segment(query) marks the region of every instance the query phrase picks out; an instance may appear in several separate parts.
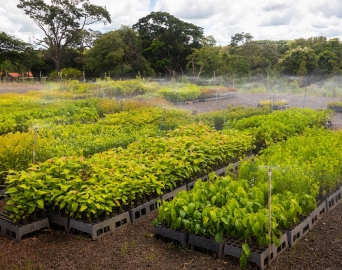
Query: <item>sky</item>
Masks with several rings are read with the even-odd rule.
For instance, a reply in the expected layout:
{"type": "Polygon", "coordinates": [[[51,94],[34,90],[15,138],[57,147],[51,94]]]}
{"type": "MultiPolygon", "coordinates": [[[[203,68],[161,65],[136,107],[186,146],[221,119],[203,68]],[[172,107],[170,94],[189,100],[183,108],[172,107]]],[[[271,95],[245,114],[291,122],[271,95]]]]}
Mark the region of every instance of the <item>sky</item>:
{"type": "MultiPolygon", "coordinates": [[[[229,44],[232,36],[242,32],[251,34],[255,40],[267,39],[272,40],[288,40],[321,36],[342,39],[342,0],[336,0],[220,0],[94,0],[89,0],[94,4],[106,7],[111,16],[112,23],[105,25],[98,23],[89,27],[94,30],[99,30],[104,33],[109,31],[118,29],[123,25],[133,25],[153,11],[160,11],[167,12],[177,18],[203,28],[205,36],[213,35],[218,45],[224,46],[229,44]]],[[[3,31],[26,42],[33,43],[34,37],[42,36],[42,32],[29,17],[21,10],[16,7],[20,0],[0,0],[0,32],[3,31]]]]}

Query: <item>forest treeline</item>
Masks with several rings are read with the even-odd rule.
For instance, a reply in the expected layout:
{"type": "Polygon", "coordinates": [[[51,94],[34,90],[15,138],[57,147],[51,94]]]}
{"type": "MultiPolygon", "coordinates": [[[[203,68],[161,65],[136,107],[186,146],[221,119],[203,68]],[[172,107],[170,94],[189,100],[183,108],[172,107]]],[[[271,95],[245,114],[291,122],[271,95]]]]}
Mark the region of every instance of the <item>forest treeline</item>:
{"type": "MultiPolygon", "coordinates": [[[[62,71],[71,78],[80,76],[81,72],[91,73],[95,77],[111,76],[175,77],[184,76],[191,77],[194,81],[204,78],[220,77],[230,80],[243,77],[266,77],[281,75],[290,77],[303,78],[314,77],[317,81],[329,77],[339,75],[342,70],[342,43],[338,38],[328,39],[322,36],[289,40],[255,40],[251,33],[238,33],[231,37],[231,42],[226,46],[217,46],[214,36],[204,36],[203,28],[181,20],[165,12],[153,12],[140,19],[133,26],[122,25],[120,29],[103,33],[83,28],[73,32],[74,36],[69,42],[61,45],[59,64],[56,67],[56,48],[52,47],[59,44],[44,43],[44,38],[34,45],[29,44],[5,32],[0,32],[0,70],[3,78],[7,72],[22,72],[31,71],[34,76],[48,76],[57,77],[62,71]]],[[[301,79],[300,83],[304,84],[306,79],[301,79]]]]}

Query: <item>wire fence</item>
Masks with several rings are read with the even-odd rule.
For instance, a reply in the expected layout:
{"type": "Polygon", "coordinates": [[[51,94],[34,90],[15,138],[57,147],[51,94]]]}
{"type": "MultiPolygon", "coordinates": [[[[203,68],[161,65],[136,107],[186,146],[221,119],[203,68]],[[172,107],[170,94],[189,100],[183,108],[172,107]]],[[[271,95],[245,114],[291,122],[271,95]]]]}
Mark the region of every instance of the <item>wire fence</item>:
{"type": "MultiPolygon", "coordinates": [[[[223,77],[200,78],[188,76],[170,76],[168,77],[141,77],[151,82],[156,82],[161,85],[168,85],[178,83],[192,83],[201,86],[220,86],[238,88],[238,92],[254,93],[287,94],[295,95],[302,94],[306,91],[308,95],[318,95],[328,97],[342,97],[342,76],[334,76],[323,78],[315,76],[297,77],[299,76],[275,76],[271,77],[265,76],[245,77],[241,78],[223,77]]],[[[54,78],[40,76],[30,77],[19,76],[15,78],[3,75],[0,79],[0,93],[11,92],[16,92],[20,93],[29,91],[26,89],[35,90],[43,89],[45,83],[56,82],[54,78]]],[[[70,79],[62,77],[62,82],[66,82],[72,80],[76,80],[82,83],[94,83],[100,80],[106,80],[110,79],[115,81],[122,80],[130,80],[138,78],[132,75],[125,75],[121,76],[113,75],[108,76],[105,72],[99,78],[98,74],[83,72],[81,77],[74,78],[70,79]]]]}

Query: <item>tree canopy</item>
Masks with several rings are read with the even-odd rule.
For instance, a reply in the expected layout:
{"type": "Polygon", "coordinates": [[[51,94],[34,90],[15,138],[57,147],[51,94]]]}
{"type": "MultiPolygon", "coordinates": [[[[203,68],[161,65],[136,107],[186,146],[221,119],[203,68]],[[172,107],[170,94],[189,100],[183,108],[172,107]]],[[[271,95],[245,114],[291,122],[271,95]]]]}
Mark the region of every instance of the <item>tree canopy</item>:
{"type": "Polygon", "coordinates": [[[90,50],[86,52],[86,56],[87,68],[97,73],[106,72],[117,75],[134,74],[135,76],[139,74],[144,75],[150,75],[152,71],[150,69],[147,61],[142,55],[142,50],[140,40],[136,32],[128,26],[122,26],[120,29],[108,32],[102,35],[95,41],[94,45],[90,50]]]}
{"type": "Polygon", "coordinates": [[[43,31],[45,37],[34,40],[39,47],[34,47],[4,32],[0,33],[0,70],[5,71],[26,71],[30,70],[36,75],[40,73],[49,74],[53,69],[70,68],[92,72],[92,77],[101,76],[105,73],[113,75],[144,76],[174,76],[187,75],[198,80],[200,76],[208,78],[219,76],[225,81],[233,82],[240,78],[250,81],[252,77],[263,80],[269,85],[270,76],[301,77],[302,82],[309,75],[315,76],[314,81],[318,81],[330,76],[335,76],[342,73],[342,42],[337,38],[329,39],[322,37],[301,38],[292,40],[254,40],[252,34],[243,32],[234,34],[229,45],[223,47],[217,46],[214,36],[204,37],[202,28],[193,24],[181,20],[165,12],[152,12],[148,15],[140,19],[132,26],[123,26],[119,29],[105,33],[85,28],[91,24],[101,21],[106,23],[111,21],[107,9],[88,3],[92,0],[51,0],[48,5],[42,0],[20,0],[18,8],[23,9],[43,31]]]}
{"type": "Polygon", "coordinates": [[[29,15],[43,32],[45,37],[41,38],[36,38],[36,44],[43,47],[48,51],[50,56],[55,61],[57,73],[61,68],[61,58],[63,53],[67,48],[79,35],[82,30],[87,26],[99,21],[103,21],[104,23],[111,22],[110,16],[105,8],[92,4],[87,0],[51,0],[51,6],[42,0],[21,0],[17,7],[25,11],[25,14],[29,15]]]}
{"type": "Polygon", "coordinates": [[[18,71],[18,72],[30,70],[37,61],[36,57],[36,53],[33,47],[29,44],[22,41],[18,39],[13,36],[11,36],[4,32],[0,32],[0,70],[7,71],[18,71]]]}
{"type": "Polygon", "coordinates": [[[282,71],[288,74],[295,75],[304,76],[314,71],[317,66],[317,56],[314,51],[313,49],[307,47],[301,48],[302,47],[298,47],[287,51],[284,55],[279,64],[281,65],[282,71]]]}
{"type": "Polygon", "coordinates": [[[204,38],[203,33],[203,28],[197,26],[193,24],[185,22],[173,16],[166,12],[151,12],[150,14],[140,19],[137,23],[132,26],[138,33],[141,39],[143,50],[143,55],[147,60],[158,75],[172,74],[178,71],[184,73],[187,63],[186,57],[192,53],[192,49],[198,49],[202,46],[200,41],[204,38]]]}

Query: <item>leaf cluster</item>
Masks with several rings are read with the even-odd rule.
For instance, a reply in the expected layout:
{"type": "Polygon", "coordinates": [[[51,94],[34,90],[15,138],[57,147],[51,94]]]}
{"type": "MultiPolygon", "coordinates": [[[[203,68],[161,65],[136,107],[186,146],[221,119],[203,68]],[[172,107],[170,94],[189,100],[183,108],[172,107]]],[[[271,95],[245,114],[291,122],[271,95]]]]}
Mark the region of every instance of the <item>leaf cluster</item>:
{"type": "Polygon", "coordinates": [[[35,179],[40,179],[45,186],[41,186],[41,190],[48,193],[43,202],[47,209],[53,209],[61,211],[73,217],[80,217],[92,219],[111,214],[110,208],[126,205],[133,205],[147,196],[159,194],[173,189],[179,184],[200,174],[219,164],[227,164],[234,158],[244,156],[251,146],[252,137],[242,134],[226,135],[215,132],[204,133],[201,137],[190,136],[180,136],[165,138],[143,138],[136,142],[131,144],[125,149],[119,148],[96,154],[86,159],[82,157],[54,158],[34,166],[27,172],[10,171],[6,182],[11,198],[11,202],[6,209],[11,212],[11,217],[18,221],[30,215],[29,214],[26,201],[21,199],[25,190],[18,186],[24,183],[28,186],[35,179]],[[18,208],[23,209],[19,214],[15,212],[18,208]]]}
{"type": "Polygon", "coordinates": [[[255,137],[257,146],[259,148],[264,148],[273,143],[283,141],[295,135],[303,132],[305,128],[309,127],[312,128],[322,127],[331,114],[331,110],[315,110],[307,108],[303,109],[292,108],[285,111],[276,111],[270,114],[264,115],[256,115],[246,118],[226,122],[224,126],[224,130],[234,128],[240,130],[248,130],[255,137]]]}

